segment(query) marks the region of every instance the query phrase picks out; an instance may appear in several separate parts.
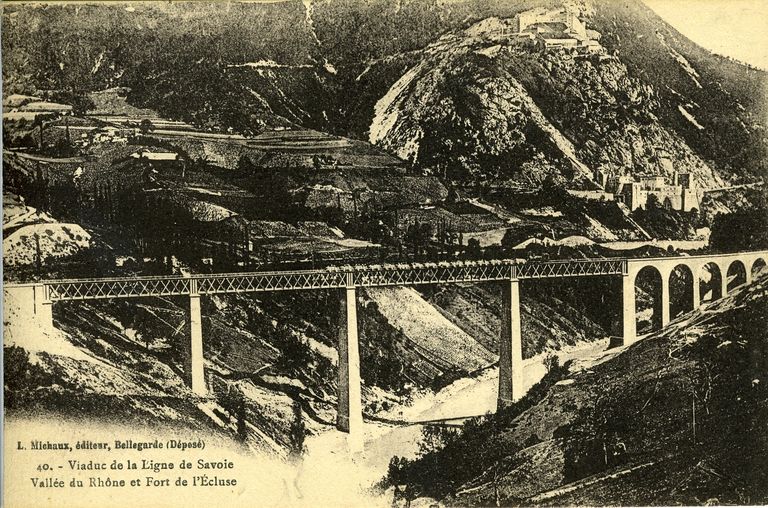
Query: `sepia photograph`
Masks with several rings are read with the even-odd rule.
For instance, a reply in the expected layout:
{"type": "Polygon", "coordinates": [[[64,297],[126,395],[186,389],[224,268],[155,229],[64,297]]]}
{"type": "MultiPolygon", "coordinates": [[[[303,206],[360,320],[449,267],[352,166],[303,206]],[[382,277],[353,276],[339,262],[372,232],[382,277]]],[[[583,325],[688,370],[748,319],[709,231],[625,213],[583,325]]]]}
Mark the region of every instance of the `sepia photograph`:
{"type": "Polygon", "coordinates": [[[418,508],[526,506],[703,506],[768,504],[768,5],[761,0],[327,0],[9,1],[2,4],[2,414],[2,505],[9,507],[347,507],[418,508]]]}

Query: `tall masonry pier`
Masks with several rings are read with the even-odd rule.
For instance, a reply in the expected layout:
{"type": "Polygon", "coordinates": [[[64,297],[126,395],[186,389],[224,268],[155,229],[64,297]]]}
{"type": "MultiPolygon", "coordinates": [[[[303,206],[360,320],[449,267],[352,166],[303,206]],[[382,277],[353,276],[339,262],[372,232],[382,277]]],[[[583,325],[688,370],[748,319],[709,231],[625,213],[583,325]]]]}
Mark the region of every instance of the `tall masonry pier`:
{"type": "Polygon", "coordinates": [[[519,281],[516,277],[502,283],[501,324],[499,350],[499,382],[497,407],[502,408],[520,399],[523,395],[524,387],[521,322],[519,281]]]}
{"type": "Polygon", "coordinates": [[[187,358],[188,365],[187,370],[190,381],[189,381],[193,392],[198,395],[203,396],[207,396],[207,389],[205,381],[204,368],[203,336],[202,331],[202,321],[200,295],[198,291],[198,281],[194,279],[190,280],[189,303],[189,309],[190,340],[187,358]]]}
{"type": "Polygon", "coordinates": [[[351,274],[346,274],[346,287],[339,290],[338,358],[338,394],[337,427],[340,431],[348,433],[348,444],[350,451],[354,453],[361,452],[363,447],[362,426],[363,426],[358,328],[356,306],[356,291],[351,274]]]}

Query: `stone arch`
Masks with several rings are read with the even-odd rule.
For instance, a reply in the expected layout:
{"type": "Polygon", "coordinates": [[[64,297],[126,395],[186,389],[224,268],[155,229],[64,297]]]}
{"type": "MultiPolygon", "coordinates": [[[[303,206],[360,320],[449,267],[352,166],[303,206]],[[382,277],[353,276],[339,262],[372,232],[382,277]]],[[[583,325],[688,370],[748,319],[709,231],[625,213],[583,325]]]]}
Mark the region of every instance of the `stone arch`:
{"type": "Polygon", "coordinates": [[[662,274],[659,269],[652,265],[647,265],[641,269],[636,273],[634,278],[635,300],[635,324],[637,333],[647,333],[661,328],[662,322],[662,274]]]}
{"type": "Polygon", "coordinates": [[[669,286],[670,296],[669,294],[670,318],[673,319],[682,314],[694,309],[694,280],[695,282],[694,270],[686,264],[682,263],[674,267],[670,274],[669,286]]]}
{"type": "Polygon", "coordinates": [[[766,271],[768,267],[764,258],[758,258],[753,261],[750,271],[752,280],[766,271]]]}
{"type": "Polygon", "coordinates": [[[737,287],[747,282],[747,271],[745,264],[740,260],[733,260],[728,267],[725,275],[727,279],[727,291],[729,293],[737,287]]]}
{"type": "Polygon", "coordinates": [[[716,300],[722,297],[722,274],[719,265],[715,262],[709,262],[700,267],[698,275],[700,302],[703,303],[716,300]]]}

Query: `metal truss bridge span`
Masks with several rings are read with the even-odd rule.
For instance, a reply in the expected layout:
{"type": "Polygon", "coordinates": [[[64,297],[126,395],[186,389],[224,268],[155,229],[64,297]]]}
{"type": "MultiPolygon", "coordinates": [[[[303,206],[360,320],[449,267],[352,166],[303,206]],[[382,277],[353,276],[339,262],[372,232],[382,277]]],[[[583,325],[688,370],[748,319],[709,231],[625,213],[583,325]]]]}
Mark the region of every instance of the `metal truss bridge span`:
{"type": "Polygon", "coordinates": [[[61,301],[159,296],[187,295],[192,294],[209,295],[213,294],[299,290],[416,285],[464,282],[474,282],[610,275],[621,275],[627,273],[627,259],[580,259],[576,260],[536,261],[520,262],[513,260],[471,261],[339,267],[317,270],[230,273],[204,275],[108,278],[43,281],[45,299],[52,302],[61,301]]]}

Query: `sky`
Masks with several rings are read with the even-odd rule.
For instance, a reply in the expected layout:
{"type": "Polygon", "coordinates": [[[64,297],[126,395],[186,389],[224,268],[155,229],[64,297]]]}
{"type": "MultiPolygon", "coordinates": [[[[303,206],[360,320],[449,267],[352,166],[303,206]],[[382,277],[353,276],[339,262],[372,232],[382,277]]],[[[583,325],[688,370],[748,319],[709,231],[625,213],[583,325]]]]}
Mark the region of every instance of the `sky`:
{"type": "Polygon", "coordinates": [[[764,0],[642,0],[646,4],[672,26],[697,44],[713,52],[734,58],[760,68],[768,70],[768,1],[764,0]]]}

